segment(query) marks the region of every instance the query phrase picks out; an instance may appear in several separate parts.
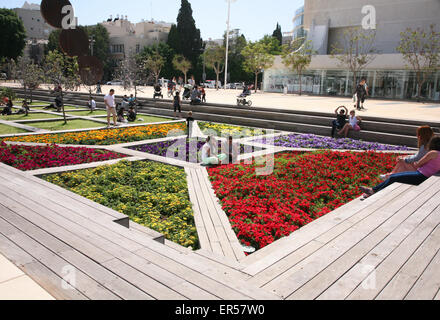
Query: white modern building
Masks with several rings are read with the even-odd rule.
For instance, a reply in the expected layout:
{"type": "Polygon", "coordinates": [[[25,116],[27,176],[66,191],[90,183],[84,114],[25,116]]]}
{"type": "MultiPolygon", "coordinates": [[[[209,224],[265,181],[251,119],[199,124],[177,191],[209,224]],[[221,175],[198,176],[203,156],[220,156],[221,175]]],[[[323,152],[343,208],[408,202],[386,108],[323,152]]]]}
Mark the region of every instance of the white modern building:
{"type": "Polygon", "coordinates": [[[129,21],[127,16],[117,15],[115,19],[111,18],[101,24],[108,30],[110,41],[110,51],[115,59],[123,59],[131,54],[138,54],[145,46],[149,46],[167,41],[169,32],[171,28],[171,23],[152,21],[144,21],[137,23],[132,23],[129,21]]]}
{"type": "MultiPolygon", "coordinates": [[[[353,75],[347,70],[340,66],[337,60],[331,58],[332,48],[340,42],[341,36],[347,28],[354,26],[361,26],[366,15],[365,6],[371,6],[375,9],[376,31],[374,47],[378,50],[378,54],[359,76],[366,78],[372,97],[395,99],[410,99],[415,98],[417,91],[417,84],[414,73],[407,68],[402,56],[396,49],[400,40],[400,33],[409,28],[421,28],[427,30],[431,24],[435,24],[440,31],[440,0],[354,0],[350,1],[342,0],[305,0],[304,11],[304,31],[307,40],[311,41],[318,54],[313,57],[311,65],[304,74],[302,79],[304,92],[317,95],[327,95],[350,96],[353,91],[353,75]]],[[[264,90],[270,92],[282,92],[286,85],[289,92],[293,93],[299,91],[299,77],[284,66],[278,56],[273,67],[265,71],[264,78],[264,90]]],[[[423,96],[432,100],[440,100],[440,71],[433,75],[422,89],[423,96]]]]}

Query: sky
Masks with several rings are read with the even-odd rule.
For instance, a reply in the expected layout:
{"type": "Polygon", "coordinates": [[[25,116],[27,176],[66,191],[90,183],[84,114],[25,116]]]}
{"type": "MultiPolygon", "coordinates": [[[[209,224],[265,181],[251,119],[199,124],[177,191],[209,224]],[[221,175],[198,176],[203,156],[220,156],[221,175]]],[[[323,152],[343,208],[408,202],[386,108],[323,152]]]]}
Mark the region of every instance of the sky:
{"type": "MultiPolygon", "coordinates": [[[[296,10],[304,4],[304,0],[235,0],[231,5],[231,28],[241,30],[248,40],[257,41],[266,34],[272,34],[278,21],[284,32],[292,31],[293,25],[292,20],[296,10]]],[[[143,19],[150,20],[153,16],[153,20],[176,23],[177,14],[180,8],[181,0],[175,0],[70,0],[73,6],[80,25],[89,25],[106,20],[112,15],[127,15],[131,22],[139,22],[143,19]]],[[[204,40],[221,38],[226,30],[227,10],[227,0],[189,0],[192,6],[194,18],[204,40]]],[[[11,8],[22,7],[25,0],[0,0],[0,8],[11,8]]],[[[36,0],[27,0],[31,3],[41,3],[36,0]]]]}

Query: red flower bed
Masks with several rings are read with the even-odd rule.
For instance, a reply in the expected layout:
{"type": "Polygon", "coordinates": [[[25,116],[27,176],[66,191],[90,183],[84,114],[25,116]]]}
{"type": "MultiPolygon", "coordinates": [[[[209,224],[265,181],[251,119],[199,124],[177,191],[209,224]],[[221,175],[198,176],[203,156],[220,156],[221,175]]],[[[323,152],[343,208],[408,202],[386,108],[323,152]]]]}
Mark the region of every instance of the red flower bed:
{"type": "Polygon", "coordinates": [[[38,146],[30,146],[8,145],[1,141],[0,146],[0,162],[24,171],[46,168],[57,167],[110,160],[126,157],[125,155],[114,153],[109,151],[86,148],[60,147],[56,145],[38,146]]]}
{"type": "Polygon", "coordinates": [[[273,174],[269,176],[256,176],[255,169],[257,165],[231,165],[210,169],[209,173],[216,193],[229,217],[232,226],[241,242],[246,245],[260,249],[281,238],[289,235],[303,226],[362,195],[359,186],[364,185],[374,185],[379,182],[378,175],[390,171],[395,163],[397,155],[371,152],[362,153],[325,151],[310,153],[283,153],[275,156],[275,168],[273,174]]]}

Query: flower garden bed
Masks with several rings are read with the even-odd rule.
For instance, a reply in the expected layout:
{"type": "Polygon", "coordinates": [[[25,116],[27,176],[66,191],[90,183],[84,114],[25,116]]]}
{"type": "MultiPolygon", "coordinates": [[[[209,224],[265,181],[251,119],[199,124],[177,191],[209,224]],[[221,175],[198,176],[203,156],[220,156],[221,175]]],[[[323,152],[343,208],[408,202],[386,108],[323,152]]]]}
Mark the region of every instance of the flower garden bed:
{"type": "Polygon", "coordinates": [[[199,127],[204,134],[208,134],[210,130],[216,132],[216,136],[221,137],[232,135],[232,136],[240,138],[256,136],[264,135],[268,132],[263,129],[258,129],[246,127],[231,125],[206,122],[198,122],[199,127]]]}
{"type": "Polygon", "coordinates": [[[362,195],[359,186],[364,185],[374,185],[379,182],[378,175],[390,171],[395,163],[397,155],[388,153],[364,152],[366,153],[348,152],[317,151],[308,153],[294,152],[281,153],[275,156],[275,166],[273,174],[268,176],[256,176],[255,169],[258,165],[231,165],[209,169],[210,179],[218,197],[221,201],[223,208],[229,217],[232,226],[242,244],[260,249],[281,238],[289,235],[303,226],[362,195]]]}
{"type": "Polygon", "coordinates": [[[167,239],[187,247],[198,248],[198,240],[191,203],[189,199],[186,177],[184,170],[176,167],[149,161],[129,162],[124,160],[114,165],[97,167],[96,168],[45,176],[44,179],[89,199],[127,215],[133,221],[164,234],[167,239]]]}
{"type": "MultiPolygon", "coordinates": [[[[129,149],[147,153],[164,157],[169,157],[188,162],[197,163],[201,163],[201,149],[205,143],[204,139],[191,138],[193,139],[180,138],[182,139],[177,139],[166,141],[129,147],[129,149]]],[[[264,148],[249,146],[241,144],[240,147],[240,154],[252,153],[258,151],[264,150],[264,148]]],[[[227,153],[226,141],[222,147],[222,142],[218,141],[218,153],[227,153]]]]}
{"type": "Polygon", "coordinates": [[[288,135],[277,137],[271,141],[264,139],[258,139],[253,142],[264,143],[262,144],[270,143],[280,147],[300,148],[321,149],[359,150],[361,150],[368,151],[366,150],[389,151],[407,151],[410,149],[405,146],[396,146],[351,139],[350,138],[336,139],[335,138],[319,136],[311,134],[291,134],[288,135]]]}
{"type": "Polygon", "coordinates": [[[4,163],[8,165],[23,171],[65,166],[104,161],[126,157],[125,155],[103,150],[83,148],[60,147],[55,145],[39,146],[6,145],[3,141],[0,144],[0,162],[4,163]]]}
{"type": "Polygon", "coordinates": [[[76,145],[109,145],[146,140],[166,137],[168,133],[173,130],[180,130],[185,133],[186,129],[186,123],[175,123],[173,124],[164,124],[143,126],[96,130],[77,132],[71,132],[67,133],[34,135],[24,136],[5,138],[5,140],[10,141],[30,142],[41,143],[73,144],[76,145]]]}

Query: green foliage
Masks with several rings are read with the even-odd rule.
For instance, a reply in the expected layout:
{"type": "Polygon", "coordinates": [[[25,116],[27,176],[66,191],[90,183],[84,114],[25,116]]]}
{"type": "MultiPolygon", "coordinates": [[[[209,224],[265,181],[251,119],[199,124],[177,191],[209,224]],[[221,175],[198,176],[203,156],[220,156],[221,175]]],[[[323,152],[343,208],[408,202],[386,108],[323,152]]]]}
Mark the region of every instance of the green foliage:
{"type": "Polygon", "coordinates": [[[20,57],[17,62],[18,63],[13,62],[13,70],[14,78],[20,81],[25,91],[29,90],[30,94],[30,100],[32,103],[32,92],[39,87],[39,85],[43,83],[45,79],[44,71],[40,66],[34,63],[30,58],[26,57],[20,57]]]}
{"type": "Polygon", "coordinates": [[[276,29],[274,31],[272,35],[272,37],[278,40],[280,47],[282,44],[283,37],[282,34],[281,26],[277,23],[276,29]]]}
{"type": "Polygon", "coordinates": [[[363,27],[347,27],[344,31],[341,39],[332,47],[331,54],[331,58],[338,60],[341,67],[346,68],[353,73],[353,90],[355,90],[355,85],[357,82],[357,74],[359,73],[376,58],[377,51],[374,46],[376,34],[376,31],[366,31],[361,28],[363,27]]]}
{"type": "Polygon", "coordinates": [[[173,59],[173,64],[174,68],[180,71],[184,74],[184,78],[186,84],[187,81],[187,74],[191,67],[192,66],[190,61],[186,59],[183,55],[177,54],[173,59]]]}
{"type": "Polygon", "coordinates": [[[15,91],[14,91],[10,88],[6,87],[2,87],[1,89],[0,87],[0,99],[4,99],[2,98],[6,97],[12,101],[16,100],[16,95],[15,91]]]}
{"type": "Polygon", "coordinates": [[[409,28],[401,33],[401,39],[397,51],[402,54],[407,64],[407,68],[411,69],[415,72],[418,85],[418,99],[420,99],[423,85],[426,83],[430,75],[440,68],[440,32],[435,31],[435,25],[431,25],[428,31],[419,28],[413,29],[409,28]]]}
{"type": "Polygon", "coordinates": [[[272,49],[271,44],[265,43],[264,38],[263,41],[255,42],[249,42],[245,48],[243,49],[242,54],[245,59],[244,64],[244,69],[255,74],[255,91],[257,90],[258,84],[258,75],[265,69],[269,68],[273,65],[274,61],[274,56],[270,53],[272,49]]]}
{"type": "Polygon", "coordinates": [[[50,51],[55,51],[62,52],[59,42],[59,38],[61,31],[60,29],[54,29],[49,35],[48,43],[46,46],[46,50],[45,54],[48,55],[46,54],[50,51]]]}
{"type": "Polygon", "coordinates": [[[167,45],[176,52],[181,52],[180,43],[180,39],[176,24],[172,24],[170,31],[168,35],[167,45]]]}
{"type": "Polygon", "coordinates": [[[266,50],[269,54],[274,55],[280,55],[282,52],[282,47],[278,39],[268,35],[266,35],[258,42],[262,44],[266,47],[266,50]]]}
{"type": "Polygon", "coordinates": [[[23,23],[19,18],[14,11],[7,9],[0,9],[0,44],[1,42],[0,51],[0,59],[15,59],[21,55],[25,46],[26,32],[23,23]]]}
{"type": "Polygon", "coordinates": [[[198,240],[191,203],[189,198],[185,173],[183,169],[159,163],[147,161],[140,161],[134,162],[123,161],[111,166],[105,166],[79,171],[47,176],[44,179],[96,202],[125,214],[133,221],[164,234],[167,239],[186,247],[198,248],[198,240]]]}
{"type": "MultiPolygon", "coordinates": [[[[293,43],[292,47],[288,46],[283,46],[283,52],[282,56],[283,62],[286,66],[299,75],[300,85],[300,90],[299,94],[302,95],[302,76],[303,72],[310,64],[312,60],[312,56],[316,53],[313,49],[311,41],[307,41],[301,45],[297,43],[293,43]],[[291,48],[299,48],[293,51],[291,48]]],[[[301,41],[302,44],[302,40],[296,40],[301,41]]]]}
{"type": "Polygon", "coordinates": [[[192,13],[192,9],[190,3],[186,0],[181,0],[181,7],[177,19],[177,24],[176,28],[177,32],[171,35],[171,42],[170,44],[173,49],[175,49],[176,53],[182,55],[191,62],[192,66],[196,66],[198,59],[202,52],[202,48],[203,42],[200,35],[200,30],[196,28],[195,22],[192,13]]]}
{"type": "Polygon", "coordinates": [[[216,75],[216,87],[218,90],[218,86],[219,78],[220,73],[224,72],[225,66],[225,56],[226,48],[222,46],[218,45],[214,45],[212,46],[211,46],[205,50],[204,55],[205,62],[208,67],[213,69],[216,75]]]}
{"type": "Polygon", "coordinates": [[[144,47],[139,56],[142,61],[148,61],[146,65],[147,70],[153,70],[155,61],[159,63],[158,68],[160,65],[160,72],[158,73],[158,77],[162,76],[169,79],[173,77],[175,73],[172,62],[174,57],[174,50],[170,48],[168,44],[163,43],[159,43],[148,47],[144,47]]]}

